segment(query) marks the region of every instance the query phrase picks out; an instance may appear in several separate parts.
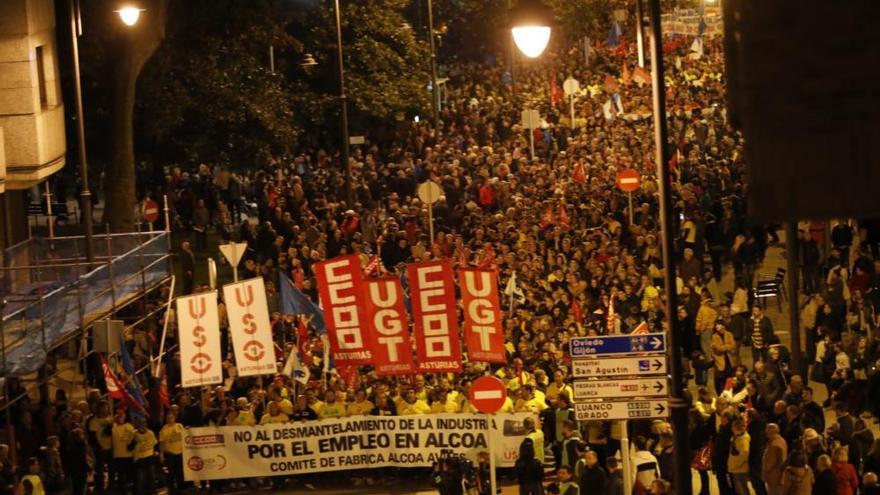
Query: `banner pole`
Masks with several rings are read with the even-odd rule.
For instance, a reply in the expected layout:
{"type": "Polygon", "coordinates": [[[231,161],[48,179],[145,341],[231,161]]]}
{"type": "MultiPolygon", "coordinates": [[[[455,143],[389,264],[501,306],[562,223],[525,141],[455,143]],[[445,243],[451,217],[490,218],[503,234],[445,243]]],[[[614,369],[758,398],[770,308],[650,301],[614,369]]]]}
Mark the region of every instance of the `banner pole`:
{"type": "Polygon", "coordinates": [[[495,443],[493,440],[494,420],[494,416],[489,416],[487,419],[487,441],[489,450],[490,466],[490,481],[491,495],[497,494],[498,490],[497,486],[496,463],[495,443]]]}

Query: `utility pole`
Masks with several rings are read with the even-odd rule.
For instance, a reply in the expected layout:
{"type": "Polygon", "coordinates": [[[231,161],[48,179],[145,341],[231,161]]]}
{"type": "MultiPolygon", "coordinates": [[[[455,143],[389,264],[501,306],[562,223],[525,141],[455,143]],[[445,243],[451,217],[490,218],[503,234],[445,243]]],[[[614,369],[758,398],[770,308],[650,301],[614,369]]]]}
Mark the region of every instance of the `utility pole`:
{"type": "Polygon", "coordinates": [[[651,57],[654,121],[655,160],[659,190],[659,199],[661,227],[662,255],[664,271],[664,284],[666,299],[665,309],[668,325],[667,329],[671,383],[670,412],[674,443],[674,468],[675,492],[679,495],[692,495],[692,487],[690,467],[688,433],[688,414],[689,404],[684,398],[684,386],[682,372],[682,354],[677,321],[677,301],[673,244],[674,233],[673,229],[670,172],[668,168],[669,159],[667,122],[665,103],[665,86],[662,53],[662,40],[660,0],[649,0],[652,32],[651,43],[651,57]]]}
{"type": "Polygon", "coordinates": [[[435,134],[439,136],[440,128],[440,96],[438,84],[436,55],[435,38],[433,19],[433,0],[427,0],[428,28],[428,32],[430,43],[431,83],[432,87],[432,100],[433,122],[435,134]]]}
{"type": "Polygon", "coordinates": [[[346,201],[348,208],[353,208],[354,202],[352,179],[352,170],[349,157],[349,137],[347,103],[347,97],[345,93],[345,83],[343,53],[342,42],[341,17],[339,0],[334,0],[336,28],[337,34],[337,52],[338,58],[340,102],[341,110],[341,128],[342,141],[340,144],[342,166],[345,174],[345,187],[346,201]]]}

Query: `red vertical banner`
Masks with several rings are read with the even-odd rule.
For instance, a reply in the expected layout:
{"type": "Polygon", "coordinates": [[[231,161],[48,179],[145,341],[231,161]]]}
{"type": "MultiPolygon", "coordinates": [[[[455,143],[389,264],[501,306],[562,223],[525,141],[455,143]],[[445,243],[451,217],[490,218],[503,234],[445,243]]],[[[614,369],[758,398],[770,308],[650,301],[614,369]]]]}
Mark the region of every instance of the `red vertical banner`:
{"type": "Polygon", "coordinates": [[[404,293],[400,279],[396,277],[384,277],[364,281],[365,298],[367,302],[367,320],[374,366],[378,376],[407,375],[415,371],[406,310],[404,303],[404,293]]]}
{"type": "Polygon", "coordinates": [[[410,289],[419,372],[460,372],[462,368],[456,309],[454,278],[450,259],[411,264],[406,267],[410,289]]]}
{"type": "Polygon", "coordinates": [[[502,327],[496,270],[489,269],[463,268],[458,271],[464,316],[464,334],[468,357],[469,361],[477,361],[497,363],[506,363],[506,353],[504,345],[504,336],[502,327]]]}
{"type": "Polygon", "coordinates": [[[362,275],[359,260],[356,254],[332,259],[316,263],[314,269],[330,342],[330,350],[337,366],[372,364],[368,326],[366,322],[362,275]]]}

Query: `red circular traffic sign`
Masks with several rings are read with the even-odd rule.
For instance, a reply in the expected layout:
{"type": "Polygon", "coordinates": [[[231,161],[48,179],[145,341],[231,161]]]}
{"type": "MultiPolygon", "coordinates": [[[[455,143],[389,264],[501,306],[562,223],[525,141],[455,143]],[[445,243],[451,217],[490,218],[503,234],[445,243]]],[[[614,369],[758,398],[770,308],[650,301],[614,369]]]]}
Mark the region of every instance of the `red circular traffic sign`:
{"type": "Polygon", "coordinates": [[[469,395],[470,402],[478,411],[489,414],[498,412],[503,406],[507,397],[507,392],[503,383],[500,379],[490,376],[484,376],[475,380],[472,384],[469,395]]]}
{"type": "Polygon", "coordinates": [[[148,223],[153,223],[157,221],[159,217],[159,207],[156,201],[151,199],[147,199],[144,203],[143,208],[143,214],[144,220],[148,223]]]}
{"type": "Polygon", "coordinates": [[[632,169],[624,169],[618,173],[616,184],[619,189],[624,192],[632,192],[638,190],[641,182],[639,173],[632,169]]]}

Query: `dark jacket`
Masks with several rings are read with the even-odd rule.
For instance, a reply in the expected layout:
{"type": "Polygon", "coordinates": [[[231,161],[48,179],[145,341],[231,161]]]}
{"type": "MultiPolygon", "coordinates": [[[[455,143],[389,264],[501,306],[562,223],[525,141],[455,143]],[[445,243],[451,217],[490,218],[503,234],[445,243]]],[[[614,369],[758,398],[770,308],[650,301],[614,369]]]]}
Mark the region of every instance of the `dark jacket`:
{"type": "Polygon", "coordinates": [[[578,482],[579,487],[584,487],[585,491],[589,487],[590,492],[599,493],[605,490],[606,484],[608,479],[608,475],[602,467],[597,464],[597,465],[591,468],[584,468],[580,475],[578,482]]]}
{"type": "Polygon", "coordinates": [[[816,479],[812,493],[815,495],[827,495],[836,493],[836,479],[832,470],[827,468],[825,471],[819,472],[816,475],[816,479]]]}

